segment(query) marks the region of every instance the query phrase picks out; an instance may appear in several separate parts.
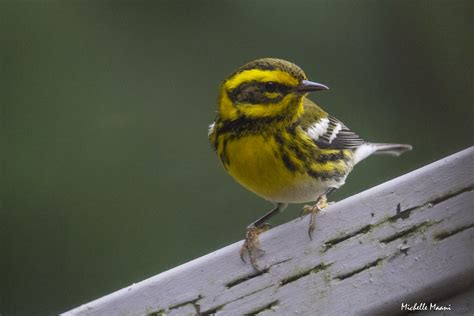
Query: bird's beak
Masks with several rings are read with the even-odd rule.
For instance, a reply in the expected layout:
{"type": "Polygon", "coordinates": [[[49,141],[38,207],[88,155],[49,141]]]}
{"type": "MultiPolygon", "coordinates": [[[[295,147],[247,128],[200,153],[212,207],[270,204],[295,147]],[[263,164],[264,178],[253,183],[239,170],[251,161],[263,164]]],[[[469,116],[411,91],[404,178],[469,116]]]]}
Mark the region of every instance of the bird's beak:
{"type": "Polygon", "coordinates": [[[328,89],[330,88],[325,85],[318,83],[313,82],[306,80],[302,80],[299,86],[297,88],[296,86],[296,91],[300,93],[307,93],[315,91],[326,90],[330,90],[328,89]]]}

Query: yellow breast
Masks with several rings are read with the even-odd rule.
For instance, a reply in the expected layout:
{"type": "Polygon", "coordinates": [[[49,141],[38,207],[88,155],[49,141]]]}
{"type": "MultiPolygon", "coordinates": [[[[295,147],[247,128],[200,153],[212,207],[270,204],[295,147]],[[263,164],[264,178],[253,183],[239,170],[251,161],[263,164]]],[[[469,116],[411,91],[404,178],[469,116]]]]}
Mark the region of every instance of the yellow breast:
{"type": "Polygon", "coordinates": [[[279,148],[274,138],[260,135],[249,135],[227,141],[224,149],[227,160],[226,169],[241,185],[270,201],[279,201],[298,187],[312,179],[304,172],[291,171],[285,166],[278,148],[279,148]]]}

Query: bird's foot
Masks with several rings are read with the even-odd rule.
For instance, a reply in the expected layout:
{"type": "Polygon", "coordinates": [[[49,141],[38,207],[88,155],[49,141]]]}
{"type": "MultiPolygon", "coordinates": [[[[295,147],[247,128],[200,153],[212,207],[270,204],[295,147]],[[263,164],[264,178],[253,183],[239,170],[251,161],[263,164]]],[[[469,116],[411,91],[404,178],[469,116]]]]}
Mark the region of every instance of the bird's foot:
{"type": "Polygon", "coordinates": [[[251,264],[256,271],[262,271],[257,264],[257,253],[265,253],[261,248],[260,250],[259,234],[271,228],[271,224],[266,223],[261,226],[257,227],[253,225],[247,227],[244,243],[240,250],[240,255],[242,262],[246,262],[244,257],[247,253],[251,264]]]}
{"type": "Polygon", "coordinates": [[[310,239],[312,240],[312,235],[315,229],[315,220],[316,214],[324,208],[325,208],[329,205],[327,199],[326,195],[324,195],[320,197],[315,205],[305,205],[303,208],[302,215],[310,214],[310,224],[308,230],[308,234],[310,239]]]}

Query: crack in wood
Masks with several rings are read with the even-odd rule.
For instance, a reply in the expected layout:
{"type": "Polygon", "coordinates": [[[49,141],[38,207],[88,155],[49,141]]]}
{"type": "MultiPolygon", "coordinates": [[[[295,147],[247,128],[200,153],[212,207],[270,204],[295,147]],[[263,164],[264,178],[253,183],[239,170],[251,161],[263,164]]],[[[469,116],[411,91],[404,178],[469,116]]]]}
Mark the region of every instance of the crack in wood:
{"type": "MultiPolygon", "coordinates": [[[[213,261],[197,260],[184,267],[184,271],[172,272],[172,280],[166,275],[150,280],[138,287],[138,292],[123,291],[87,304],[69,312],[65,315],[96,313],[106,315],[123,308],[123,314],[145,314],[151,316],[187,313],[195,315],[225,314],[256,315],[282,313],[284,309],[309,313],[316,311],[346,310],[352,308],[353,303],[370,304],[372,296],[380,294],[372,282],[390,285],[396,284],[405,294],[413,296],[421,292],[436,295],[448,289],[451,297],[456,297],[468,279],[460,280],[451,276],[463,275],[471,270],[469,254],[474,225],[470,200],[474,188],[471,169],[474,146],[461,153],[431,165],[415,173],[401,177],[393,183],[386,184],[380,189],[367,192],[366,198],[354,198],[350,204],[356,206],[353,219],[343,222],[339,231],[333,231],[319,240],[308,247],[300,243],[296,246],[284,240],[272,247],[295,247],[285,252],[293,258],[291,262],[274,267],[270,265],[261,272],[244,269],[225,275],[226,269],[235,268],[235,259],[227,255],[227,251],[219,252],[213,261]],[[148,308],[150,287],[160,301],[160,308],[148,308]],[[191,295],[180,299],[174,294],[177,289],[182,289],[182,293],[189,291],[191,295]],[[410,282],[413,278],[422,279],[427,282],[422,285],[410,282]],[[421,265],[427,269],[405,269],[412,265],[421,265]],[[340,300],[339,293],[346,293],[348,299],[340,300]],[[303,262],[308,264],[308,260],[319,260],[301,268],[303,262]],[[321,263],[324,258],[336,259],[332,262],[321,263]],[[223,271],[224,275],[216,275],[216,269],[223,271]],[[340,303],[335,306],[332,302],[339,299],[340,303]],[[320,251],[319,256],[314,253],[315,248],[320,251]],[[206,287],[205,295],[201,290],[202,286],[206,287]]],[[[397,307],[376,306],[365,309],[371,314],[383,311],[397,313],[397,307]]],[[[327,225],[338,225],[338,216],[327,219],[327,225]]],[[[288,227],[282,232],[291,236],[295,227],[288,227]]],[[[396,289],[388,294],[388,300],[399,294],[396,289]]]]}
{"type": "Polygon", "coordinates": [[[434,240],[439,241],[440,241],[447,238],[459,233],[463,231],[474,227],[474,223],[472,224],[463,226],[456,228],[452,230],[447,231],[443,231],[439,232],[434,235],[434,240]]]}
{"type": "Polygon", "coordinates": [[[272,267],[292,260],[292,258],[289,258],[282,260],[272,264],[264,269],[255,272],[250,274],[243,277],[238,278],[226,284],[225,286],[229,289],[235,286],[244,282],[260,276],[268,272],[272,267]]]}
{"type": "Polygon", "coordinates": [[[388,219],[389,222],[394,222],[400,219],[404,220],[409,218],[412,212],[417,209],[424,207],[422,206],[417,206],[405,209],[406,210],[401,211],[399,207],[400,206],[400,202],[397,206],[397,210],[396,215],[393,216],[389,218],[388,219]]]}
{"type": "Polygon", "coordinates": [[[321,263],[315,266],[314,267],[286,278],[281,281],[280,282],[280,286],[284,286],[285,285],[296,281],[301,278],[306,276],[312,273],[317,273],[326,269],[333,264],[332,263],[332,262],[328,264],[322,263],[321,263]]]}
{"type": "Polygon", "coordinates": [[[356,236],[359,235],[368,233],[374,226],[371,224],[365,226],[358,230],[348,234],[341,237],[337,237],[333,239],[327,241],[323,243],[323,247],[322,252],[325,252],[336,245],[346,240],[356,236]]]}
{"type": "Polygon", "coordinates": [[[165,316],[166,314],[164,309],[163,309],[161,310],[160,310],[156,312],[152,312],[147,314],[147,316],[165,316]]]}
{"type": "MultiPolygon", "coordinates": [[[[247,281],[253,279],[266,273],[273,267],[280,264],[291,261],[293,258],[289,258],[276,262],[264,269],[241,278],[239,278],[226,284],[226,287],[229,289],[237,285],[247,281]]],[[[264,290],[275,285],[271,284],[265,287],[246,294],[237,298],[233,300],[220,305],[207,311],[198,313],[200,315],[209,315],[214,314],[220,310],[226,305],[233,302],[246,297],[254,294],[264,290]]]]}
{"type": "Polygon", "coordinates": [[[431,201],[430,202],[433,206],[442,202],[449,199],[466,192],[472,191],[474,190],[474,186],[470,186],[456,191],[450,192],[442,196],[431,201]]]}
{"type": "MultiPolygon", "coordinates": [[[[410,217],[412,213],[425,207],[430,207],[463,193],[473,190],[472,186],[454,192],[432,200],[424,204],[401,210],[400,204],[397,205],[397,214],[378,223],[374,224],[369,224],[355,231],[345,235],[331,239],[323,243],[323,247],[322,252],[325,252],[336,245],[354,237],[368,233],[375,227],[383,224],[387,222],[394,222],[400,219],[404,220],[410,217]]],[[[433,222],[427,221],[413,226],[383,239],[379,241],[386,244],[398,239],[414,234],[442,221],[442,220],[433,222]]],[[[284,279],[280,283],[280,287],[293,282],[310,274],[319,272],[328,268],[333,263],[327,264],[322,263],[312,268],[284,279]]],[[[382,263],[385,258],[380,258],[350,272],[335,277],[332,279],[344,280],[382,263]]],[[[291,260],[291,258],[272,265],[260,271],[235,280],[226,284],[226,288],[231,288],[239,284],[267,273],[271,267],[277,264],[291,260]]],[[[441,240],[449,237],[464,230],[474,227],[474,223],[448,232],[442,232],[434,236],[436,240],[441,240]]],[[[199,315],[210,315],[217,312],[230,302],[228,302],[199,315]]],[[[273,302],[248,315],[254,315],[274,306],[273,302]]],[[[252,295],[265,289],[272,285],[266,287],[240,297],[233,301],[252,295]]],[[[401,253],[407,255],[409,247],[400,249],[401,253]]]]}
{"type": "Polygon", "coordinates": [[[190,300],[168,307],[169,308],[159,310],[159,311],[148,313],[147,316],[159,316],[166,315],[166,311],[168,311],[176,309],[184,306],[190,304],[195,308],[197,313],[200,314],[199,309],[200,305],[196,304],[198,300],[202,299],[202,297],[200,294],[198,297],[192,300],[190,300]]]}
{"type": "Polygon", "coordinates": [[[266,310],[271,310],[271,309],[279,304],[279,302],[280,301],[276,300],[272,302],[251,312],[249,313],[243,314],[246,316],[253,316],[257,315],[262,312],[266,310]]]}
{"type": "MultiPolygon", "coordinates": [[[[321,263],[316,266],[303,272],[297,274],[289,277],[279,282],[279,287],[295,281],[312,273],[316,273],[326,269],[333,263],[326,264],[324,263],[321,263]]],[[[237,298],[206,311],[199,314],[200,315],[211,315],[216,313],[226,306],[228,304],[244,298],[253,295],[266,289],[275,286],[273,283],[262,288],[246,294],[237,298]]],[[[267,305],[260,310],[254,311],[248,315],[254,315],[272,307],[276,305],[271,303],[271,304],[267,305]]],[[[272,266],[289,261],[292,259],[287,259],[276,263],[268,267],[267,270],[269,270],[272,266]]],[[[237,285],[249,279],[248,276],[242,282],[238,282],[237,285]]],[[[264,273],[255,273],[254,275],[258,276],[264,273]]],[[[235,282],[233,280],[233,285],[235,282]]]]}
{"type": "Polygon", "coordinates": [[[225,286],[229,289],[235,286],[244,282],[262,275],[268,272],[270,267],[268,267],[266,268],[261,270],[245,276],[234,280],[226,284],[225,286]]]}
{"type": "MultiPolygon", "coordinates": [[[[378,223],[374,224],[370,224],[365,226],[358,230],[343,236],[334,238],[323,243],[322,253],[327,251],[331,248],[340,243],[353,237],[360,235],[365,234],[371,231],[374,227],[382,225],[387,222],[394,222],[400,219],[404,220],[409,218],[414,211],[422,209],[426,207],[432,207],[444,201],[457,196],[463,193],[468,192],[474,190],[474,186],[470,186],[447,194],[423,204],[405,209],[406,210],[401,210],[400,202],[397,204],[396,215],[390,217],[378,223]]],[[[387,243],[412,232],[411,229],[415,230],[420,227],[415,226],[410,229],[396,234],[381,241],[382,243],[387,243]]]]}
{"type": "Polygon", "coordinates": [[[212,309],[208,310],[204,312],[202,312],[198,315],[203,316],[213,315],[222,309],[227,303],[220,305],[212,309]]]}
{"type": "Polygon", "coordinates": [[[435,224],[439,224],[442,220],[439,221],[426,221],[422,223],[415,225],[414,225],[409,228],[399,232],[380,240],[380,242],[386,244],[403,237],[408,236],[407,237],[413,234],[423,230],[435,224]]]}
{"type": "Polygon", "coordinates": [[[203,315],[205,316],[214,314],[220,310],[225,306],[228,304],[239,300],[257,293],[262,291],[266,289],[274,286],[274,284],[270,284],[262,288],[251,292],[236,298],[232,300],[222,304],[216,307],[201,313],[198,315],[203,315]]]}
{"type": "Polygon", "coordinates": [[[378,258],[378,259],[372,262],[368,263],[362,267],[349,272],[344,274],[339,275],[333,278],[333,279],[342,280],[349,278],[366,270],[376,266],[382,263],[384,259],[385,258],[378,258]]]}
{"type": "Polygon", "coordinates": [[[427,202],[422,205],[411,207],[404,210],[400,210],[400,204],[401,203],[397,204],[397,209],[396,214],[388,219],[388,221],[393,222],[397,221],[399,219],[403,220],[408,219],[413,211],[427,207],[432,207],[442,202],[466,192],[474,190],[474,186],[470,186],[465,188],[452,192],[447,193],[447,194],[427,202]]]}

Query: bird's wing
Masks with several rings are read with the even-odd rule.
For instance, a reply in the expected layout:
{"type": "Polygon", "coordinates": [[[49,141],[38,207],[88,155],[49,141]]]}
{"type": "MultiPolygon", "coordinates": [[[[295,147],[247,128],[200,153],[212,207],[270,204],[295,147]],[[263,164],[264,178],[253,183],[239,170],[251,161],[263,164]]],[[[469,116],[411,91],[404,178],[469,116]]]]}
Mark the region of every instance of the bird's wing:
{"type": "Polygon", "coordinates": [[[301,118],[301,125],[303,129],[319,148],[330,149],[354,149],[366,143],[362,138],[351,130],[335,117],[329,115],[310,100],[305,98],[304,105],[304,112],[301,118]]]}

